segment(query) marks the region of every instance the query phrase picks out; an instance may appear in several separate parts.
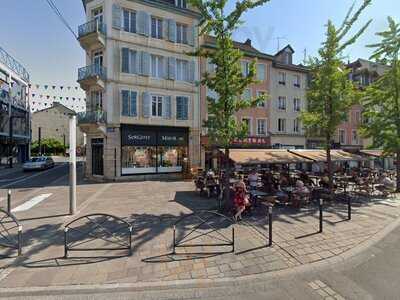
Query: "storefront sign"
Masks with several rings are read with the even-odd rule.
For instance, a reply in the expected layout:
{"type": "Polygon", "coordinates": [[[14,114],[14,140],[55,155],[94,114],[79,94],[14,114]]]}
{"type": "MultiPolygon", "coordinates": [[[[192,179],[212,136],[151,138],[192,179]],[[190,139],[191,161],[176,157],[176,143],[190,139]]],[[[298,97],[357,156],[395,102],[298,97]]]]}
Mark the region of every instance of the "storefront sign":
{"type": "Polygon", "coordinates": [[[122,145],[143,146],[187,146],[188,143],[187,138],[187,131],[183,129],[182,130],[178,130],[175,128],[171,130],[164,128],[154,128],[154,129],[150,127],[137,129],[133,127],[129,126],[123,126],[121,131],[122,139],[122,145]]]}
{"type": "Polygon", "coordinates": [[[269,145],[270,143],[269,139],[266,137],[246,137],[248,138],[240,139],[235,139],[233,143],[235,145],[269,145]]]}
{"type": "Polygon", "coordinates": [[[157,132],[151,131],[138,131],[122,130],[122,145],[141,145],[148,146],[155,145],[157,144],[156,133],[157,132]]]}
{"type": "Polygon", "coordinates": [[[186,133],[182,132],[159,132],[158,135],[158,145],[173,146],[182,146],[187,145],[186,133]]]}

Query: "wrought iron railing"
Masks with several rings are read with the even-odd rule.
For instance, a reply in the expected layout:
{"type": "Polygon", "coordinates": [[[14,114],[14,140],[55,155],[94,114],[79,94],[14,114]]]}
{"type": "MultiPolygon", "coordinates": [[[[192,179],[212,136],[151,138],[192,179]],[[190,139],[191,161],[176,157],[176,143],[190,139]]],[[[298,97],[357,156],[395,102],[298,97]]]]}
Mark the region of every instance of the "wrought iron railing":
{"type": "Polygon", "coordinates": [[[91,33],[98,32],[103,34],[106,35],[106,24],[95,19],[88,22],[79,26],[78,29],[78,37],[80,38],[91,33]]]}
{"type": "Polygon", "coordinates": [[[78,81],[86,79],[91,77],[95,77],[97,76],[104,80],[106,79],[106,68],[100,65],[97,64],[94,64],[84,67],[78,69],[78,81]]]}
{"type": "Polygon", "coordinates": [[[101,123],[106,123],[106,112],[100,110],[98,111],[91,111],[81,112],[77,114],[78,124],[82,124],[101,123]]]}
{"type": "Polygon", "coordinates": [[[22,226],[16,218],[12,213],[2,209],[0,209],[0,249],[6,253],[0,252],[0,257],[9,257],[14,250],[16,250],[19,257],[22,253],[22,226]]]}
{"type": "Polygon", "coordinates": [[[2,48],[0,46],[0,62],[4,64],[17,74],[22,77],[22,78],[25,82],[29,82],[29,74],[23,66],[15,59],[2,48]]]}

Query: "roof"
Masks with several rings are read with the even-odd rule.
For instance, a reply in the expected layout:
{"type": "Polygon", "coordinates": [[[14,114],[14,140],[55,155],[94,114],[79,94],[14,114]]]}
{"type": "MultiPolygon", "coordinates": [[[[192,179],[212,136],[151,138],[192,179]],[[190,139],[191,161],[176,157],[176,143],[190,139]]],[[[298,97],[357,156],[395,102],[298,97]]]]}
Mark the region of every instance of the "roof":
{"type": "Polygon", "coordinates": [[[391,155],[385,155],[383,150],[360,150],[359,152],[364,155],[376,157],[386,157],[391,155]]]}
{"type": "Polygon", "coordinates": [[[35,114],[39,112],[41,112],[52,109],[61,109],[65,110],[68,114],[75,115],[76,115],[76,112],[73,110],[67,107],[59,102],[53,102],[53,105],[50,107],[49,107],[33,112],[33,114],[35,114]]]}
{"type": "Polygon", "coordinates": [[[287,45],[276,53],[275,56],[278,56],[287,49],[288,49],[293,53],[295,53],[294,49],[292,48],[290,44],[287,45]]]}
{"type": "Polygon", "coordinates": [[[380,76],[382,76],[389,68],[388,66],[360,58],[355,61],[347,65],[352,68],[356,67],[363,70],[367,70],[370,72],[375,72],[380,76]]]}
{"type": "MultiPolygon", "coordinates": [[[[326,151],[324,150],[287,150],[290,152],[297,155],[315,162],[326,162],[327,160],[326,151]]],[[[332,161],[362,161],[366,159],[362,157],[362,156],[354,154],[341,150],[331,150],[331,157],[332,161]]]]}
{"type": "Polygon", "coordinates": [[[310,160],[292,153],[287,150],[283,149],[230,149],[230,159],[239,164],[278,164],[297,163],[310,161],[310,160]]]}

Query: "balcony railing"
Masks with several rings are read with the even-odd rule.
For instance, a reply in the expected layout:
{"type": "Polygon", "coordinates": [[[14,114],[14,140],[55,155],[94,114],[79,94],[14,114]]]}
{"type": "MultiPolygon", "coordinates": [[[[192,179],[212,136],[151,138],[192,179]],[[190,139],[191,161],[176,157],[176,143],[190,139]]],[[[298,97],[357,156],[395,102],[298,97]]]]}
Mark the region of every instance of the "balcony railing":
{"type": "Polygon", "coordinates": [[[15,59],[2,48],[0,46],[0,61],[12,70],[22,78],[25,82],[29,82],[29,75],[25,68],[15,59]]]}
{"type": "Polygon", "coordinates": [[[95,77],[97,76],[104,80],[106,79],[106,68],[100,65],[96,64],[94,64],[84,67],[78,69],[78,81],[79,81],[90,78],[91,77],[95,77]]]}
{"type": "Polygon", "coordinates": [[[79,26],[78,29],[78,37],[80,38],[87,35],[91,33],[98,32],[103,34],[106,35],[106,24],[95,19],[79,26]]]}
{"type": "Polygon", "coordinates": [[[93,124],[97,123],[104,124],[106,123],[106,112],[102,111],[98,110],[100,111],[91,111],[81,112],[77,114],[78,124],[93,124]]]}

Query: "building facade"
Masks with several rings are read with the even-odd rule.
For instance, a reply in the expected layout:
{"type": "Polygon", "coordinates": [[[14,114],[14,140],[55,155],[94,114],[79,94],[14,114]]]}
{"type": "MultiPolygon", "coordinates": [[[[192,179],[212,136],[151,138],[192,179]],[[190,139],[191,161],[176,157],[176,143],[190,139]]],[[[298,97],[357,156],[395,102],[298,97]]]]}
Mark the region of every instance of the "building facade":
{"type": "Polygon", "coordinates": [[[30,130],[30,116],[28,94],[29,75],[25,68],[13,57],[0,47],[0,164],[8,163],[11,158],[13,162],[23,162],[29,158],[30,130]]]}
{"type": "MultiPolygon", "coordinates": [[[[36,111],[32,115],[32,142],[38,141],[40,137],[41,140],[51,138],[56,140],[66,146],[70,145],[69,144],[69,120],[71,115],[75,115],[77,113],[75,111],[67,107],[62,104],[57,102],[53,102],[51,107],[36,111]]],[[[77,126],[76,134],[77,142],[77,146],[82,147],[85,145],[85,139],[84,135],[77,126]]]]}
{"type": "Polygon", "coordinates": [[[82,112],[86,110],[86,95],[84,91],[78,86],[65,85],[53,84],[45,84],[33,83],[29,85],[29,93],[30,109],[32,113],[37,111],[46,109],[52,107],[53,103],[57,103],[61,104],[70,109],[76,112],[82,112]]]}
{"type": "Polygon", "coordinates": [[[301,65],[297,65],[293,64],[293,56],[294,50],[289,44],[276,54],[275,53],[271,71],[270,89],[271,93],[270,108],[269,112],[271,144],[273,148],[300,149],[306,148],[306,141],[305,132],[301,123],[300,116],[301,111],[307,109],[306,94],[308,69],[301,65]]]}
{"type": "Polygon", "coordinates": [[[87,54],[87,66],[78,70],[78,82],[86,93],[86,112],[78,114],[78,123],[82,131],[87,134],[86,176],[91,177],[116,180],[181,174],[187,169],[200,165],[200,123],[199,112],[200,108],[199,89],[196,84],[198,69],[197,60],[184,54],[195,49],[198,45],[198,30],[199,14],[187,7],[185,1],[106,0],[83,0],[88,22],[79,27],[79,42],[87,54]]]}

